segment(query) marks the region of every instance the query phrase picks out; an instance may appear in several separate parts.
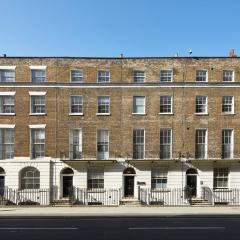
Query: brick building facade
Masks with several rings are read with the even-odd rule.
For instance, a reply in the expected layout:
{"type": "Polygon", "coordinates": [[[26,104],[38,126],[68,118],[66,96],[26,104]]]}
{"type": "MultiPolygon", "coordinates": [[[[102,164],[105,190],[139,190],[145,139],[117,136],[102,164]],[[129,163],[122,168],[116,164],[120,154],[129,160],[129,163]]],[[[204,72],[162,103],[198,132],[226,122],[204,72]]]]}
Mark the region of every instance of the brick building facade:
{"type": "Polygon", "coordinates": [[[201,198],[202,188],[217,189],[240,188],[240,111],[239,107],[240,59],[235,57],[139,58],[82,58],[60,57],[1,57],[0,65],[0,185],[12,188],[26,189],[50,188],[55,187],[59,189],[58,198],[68,197],[70,187],[93,189],[121,189],[121,197],[139,198],[140,188],[160,189],[191,188],[191,196],[201,198]]]}

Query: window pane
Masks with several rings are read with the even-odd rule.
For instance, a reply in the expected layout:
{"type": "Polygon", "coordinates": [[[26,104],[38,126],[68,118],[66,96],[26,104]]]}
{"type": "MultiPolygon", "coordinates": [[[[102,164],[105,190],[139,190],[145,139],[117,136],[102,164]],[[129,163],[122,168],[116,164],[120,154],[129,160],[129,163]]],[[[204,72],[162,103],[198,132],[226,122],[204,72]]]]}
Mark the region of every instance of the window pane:
{"type": "Polygon", "coordinates": [[[207,71],[205,70],[197,70],[196,73],[196,81],[199,82],[206,82],[207,80],[207,71]]]}
{"type": "Polygon", "coordinates": [[[134,96],[133,99],[133,113],[137,113],[144,114],[145,112],[145,97],[141,96],[134,96]]]}
{"type": "Polygon", "coordinates": [[[161,70],[160,73],[160,81],[163,82],[171,82],[172,80],[172,70],[161,70]]]}
{"type": "Polygon", "coordinates": [[[71,70],[71,82],[83,82],[83,74],[82,70],[71,70]]]}
{"type": "Polygon", "coordinates": [[[134,82],[138,83],[142,83],[145,82],[145,72],[143,71],[134,71],[134,75],[133,79],[134,77],[134,82]]]}
{"type": "Polygon", "coordinates": [[[108,71],[98,71],[98,81],[99,83],[110,82],[110,72],[108,71]]]}
{"type": "Polygon", "coordinates": [[[98,99],[98,113],[110,113],[110,97],[106,96],[99,96],[98,99]]]}
{"type": "Polygon", "coordinates": [[[0,81],[3,82],[15,82],[15,70],[0,70],[0,81]]]}
{"type": "Polygon", "coordinates": [[[142,129],[134,129],[133,132],[133,159],[144,159],[144,130],[142,129]]]}
{"type": "Polygon", "coordinates": [[[45,82],[46,78],[45,73],[46,75],[46,71],[44,70],[36,70],[32,69],[31,72],[31,76],[32,82],[45,82]]]}
{"type": "Polygon", "coordinates": [[[160,113],[172,113],[172,97],[170,96],[160,96],[160,113]]]}
{"type": "Polygon", "coordinates": [[[104,129],[100,129],[98,130],[97,131],[97,159],[108,159],[109,157],[109,131],[104,129]]]}

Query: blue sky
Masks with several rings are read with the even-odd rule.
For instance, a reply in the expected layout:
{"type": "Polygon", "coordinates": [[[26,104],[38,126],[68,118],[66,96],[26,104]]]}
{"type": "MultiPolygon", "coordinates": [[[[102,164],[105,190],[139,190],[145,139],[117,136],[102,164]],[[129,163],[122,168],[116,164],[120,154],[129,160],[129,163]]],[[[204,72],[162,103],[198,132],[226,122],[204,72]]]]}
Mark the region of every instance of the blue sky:
{"type": "Polygon", "coordinates": [[[182,56],[187,56],[189,47],[193,49],[193,56],[226,56],[231,48],[235,49],[236,53],[240,55],[240,17],[239,13],[240,5],[240,0],[0,0],[0,54],[5,53],[10,56],[96,56],[111,57],[119,56],[121,52],[126,56],[173,56],[177,52],[182,56]]]}

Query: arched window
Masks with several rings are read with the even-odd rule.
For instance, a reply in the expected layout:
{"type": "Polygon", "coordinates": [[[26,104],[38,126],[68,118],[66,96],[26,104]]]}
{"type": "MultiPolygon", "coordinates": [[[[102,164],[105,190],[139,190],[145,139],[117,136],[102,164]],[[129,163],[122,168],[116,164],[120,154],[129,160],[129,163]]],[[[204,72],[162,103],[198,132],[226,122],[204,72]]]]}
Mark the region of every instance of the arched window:
{"type": "Polygon", "coordinates": [[[21,189],[39,189],[40,187],[40,173],[36,168],[32,167],[27,167],[23,169],[22,168],[20,175],[21,185],[21,189]]]}

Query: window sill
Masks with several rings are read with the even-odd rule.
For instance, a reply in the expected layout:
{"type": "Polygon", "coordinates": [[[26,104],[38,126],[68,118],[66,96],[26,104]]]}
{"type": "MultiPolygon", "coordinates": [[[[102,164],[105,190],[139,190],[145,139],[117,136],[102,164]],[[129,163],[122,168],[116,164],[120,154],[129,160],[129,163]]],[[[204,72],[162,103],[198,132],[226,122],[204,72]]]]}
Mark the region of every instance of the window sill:
{"type": "Polygon", "coordinates": [[[81,113],[69,113],[69,116],[83,116],[85,114],[81,113]]]}
{"type": "Polygon", "coordinates": [[[206,113],[194,113],[194,115],[199,116],[208,116],[210,114],[206,113]]]}
{"type": "Polygon", "coordinates": [[[104,193],[105,191],[106,190],[99,188],[95,188],[97,189],[87,189],[87,193],[104,193]]]}
{"type": "Polygon", "coordinates": [[[174,113],[170,112],[172,113],[158,113],[158,115],[174,115],[174,113]]]}
{"type": "Polygon", "coordinates": [[[110,116],[112,114],[108,113],[96,113],[97,116],[110,116]]]}
{"type": "Polygon", "coordinates": [[[30,116],[41,116],[48,115],[46,113],[29,113],[30,116]]]}
{"type": "Polygon", "coordinates": [[[15,113],[0,113],[0,117],[1,115],[4,116],[13,116],[17,114],[15,113]]]}
{"type": "Polygon", "coordinates": [[[148,115],[145,113],[132,113],[132,115],[148,115]]]}
{"type": "Polygon", "coordinates": [[[236,115],[235,113],[222,113],[221,115],[223,116],[236,115]]]}

